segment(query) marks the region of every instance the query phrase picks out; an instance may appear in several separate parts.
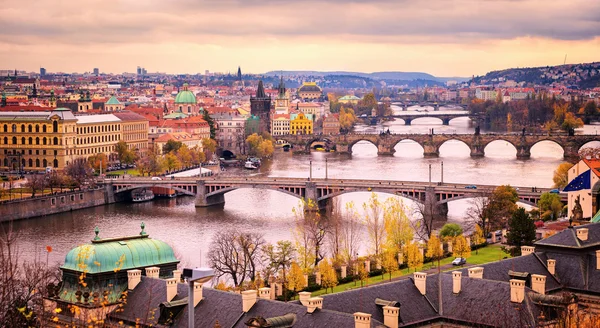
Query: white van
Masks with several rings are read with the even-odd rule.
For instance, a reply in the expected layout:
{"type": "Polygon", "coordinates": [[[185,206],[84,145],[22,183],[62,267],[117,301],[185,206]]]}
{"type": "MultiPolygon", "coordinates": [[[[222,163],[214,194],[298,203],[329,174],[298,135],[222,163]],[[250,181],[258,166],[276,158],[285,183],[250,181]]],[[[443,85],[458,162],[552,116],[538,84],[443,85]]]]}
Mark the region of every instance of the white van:
{"type": "Polygon", "coordinates": [[[53,170],[53,168],[49,166],[47,167],[46,168],[46,173],[51,173],[53,170]]]}

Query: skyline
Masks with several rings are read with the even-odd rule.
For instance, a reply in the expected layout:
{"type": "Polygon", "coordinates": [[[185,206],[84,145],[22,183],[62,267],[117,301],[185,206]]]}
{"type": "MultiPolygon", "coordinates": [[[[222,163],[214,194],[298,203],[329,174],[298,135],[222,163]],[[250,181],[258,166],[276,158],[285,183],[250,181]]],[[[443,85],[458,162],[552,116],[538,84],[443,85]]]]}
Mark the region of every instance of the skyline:
{"type": "Polygon", "coordinates": [[[172,74],[194,74],[206,71],[233,72],[241,65],[243,73],[260,73],[279,70],[357,71],[362,72],[390,71],[423,72],[439,77],[468,77],[506,68],[562,65],[566,53],[567,64],[597,61],[596,53],[600,52],[600,9],[600,3],[587,0],[576,0],[569,2],[530,0],[486,1],[460,0],[448,5],[446,1],[436,0],[421,3],[409,0],[397,1],[329,0],[317,2],[288,3],[280,0],[252,1],[233,0],[225,1],[208,0],[199,2],[180,0],[170,2],[121,0],[86,0],[74,5],[68,1],[53,2],[45,0],[36,4],[35,20],[28,20],[31,10],[25,2],[6,0],[0,11],[0,60],[4,69],[16,68],[20,70],[37,71],[42,66],[50,72],[89,72],[95,67],[106,73],[134,72],[137,66],[145,67],[150,72],[164,72],[172,74]]]}

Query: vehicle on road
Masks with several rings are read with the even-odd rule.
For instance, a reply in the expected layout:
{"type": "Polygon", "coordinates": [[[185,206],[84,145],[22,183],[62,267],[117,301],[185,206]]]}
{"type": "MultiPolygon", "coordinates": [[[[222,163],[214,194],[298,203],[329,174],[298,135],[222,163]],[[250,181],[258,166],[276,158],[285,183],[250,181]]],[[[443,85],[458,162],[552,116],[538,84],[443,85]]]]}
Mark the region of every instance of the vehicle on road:
{"type": "Polygon", "coordinates": [[[558,189],[553,189],[549,191],[549,193],[553,193],[556,194],[560,193],[560,190],[558,189]]]}
{"type": "Polygon", "coordinates": [[[473,185],[469,185],[465,186],[465,189],[477,189],[477,186],[473,185]]]}
{"type": "Polygon", "coordinates": [[[459,258],[455,258],[452,262],[452,265],[457,266],[463,265],[466,264],[466,260],[465,258],[457,257],[459,258]]]}
{"type": "Polygon", "coordinates": [[[152,177],[151,180],[156,181],[163,180],[159,177],[152,177]]]}

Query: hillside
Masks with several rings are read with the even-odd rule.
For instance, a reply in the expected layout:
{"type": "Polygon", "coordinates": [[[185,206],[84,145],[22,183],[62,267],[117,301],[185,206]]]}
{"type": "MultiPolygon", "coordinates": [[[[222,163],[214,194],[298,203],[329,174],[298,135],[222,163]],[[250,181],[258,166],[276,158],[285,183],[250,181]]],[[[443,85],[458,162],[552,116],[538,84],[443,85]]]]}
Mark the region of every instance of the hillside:
{"type": "Polygon", "coordinates": [[[350,76],[361,77],[376,80],[416,81],[417,80],[430,81],[445,82],[449,80],[464,81],[468,80],[468,78],[456,77],[436,77],[430,74],[421,72],[405,72],[389,71],[368,73],[345,71],[270,71],[264,74],[271,77],[283,75],[287,77],[292,76],[311,76],[315,77],[334,76],[350,76]]]}

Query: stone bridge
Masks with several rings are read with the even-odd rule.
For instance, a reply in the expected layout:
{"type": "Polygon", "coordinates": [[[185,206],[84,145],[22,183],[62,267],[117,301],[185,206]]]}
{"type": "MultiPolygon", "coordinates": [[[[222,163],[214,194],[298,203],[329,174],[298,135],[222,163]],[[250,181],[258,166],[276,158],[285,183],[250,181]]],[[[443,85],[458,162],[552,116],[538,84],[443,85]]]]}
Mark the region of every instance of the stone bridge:
{"type": "Polygon", "coordinates": [[[580,135],[570,136],[564,135],[526,134],[426,134],[348,134],[344,135],[295,135],[277,136],[278,141],[289,143],[292,147],[294,152],[305,153],[310,152],[312,145],[317,142],[325,143],[329,148],[341,153],[351,153],[354,145],[362,140],[371,143],[377,147],[379,155],[393,155],[397,144],[402,141],[409,140],[416,142],[423,148],[425,157],[439,157],[439,149],[446,142],[453,140],[460,141],[470,148],[470,157],[484,157],[486,145],[494,141],[504,141],[511,144],[517,151],[517,159],[526,159],[530,158],[532,147],[539,142],[548,141],[558,144],[563,150],[565,159],[573,161],[578,160],[578,150],[587,143],[594,141],[600,141],[600,135],[580,135]]]}
{"type": "Polygon", "coordinates": [[[450,121],[455,118],[466,117],[471,119],[471,115],[467,112],[463,113],[449,113],[445,114],[441,113],[421,114],[411,114],[393,115],[390,117],[398,118],[402,119],[406,125],[411,125],[412,121],[416,119],[423,118],[436,118],[441,120],[443,125],[449,125],[450,121]]]}
{"type": "Polygon", "coordinates": [[[402,108],[403,111],[406,111],[409,106],[413,106],[417,105],[421,107],[429,106],[433,107],[436,112],[442,106],[451,106],[460,107],[467,110],[467,105],[452,102],[436,101],[412,101],[395,101],[391,104],[402,108]]]}
{"type": "MultiPolygon", "coordinates": [[[[102,180],[107,191],[113,194],[107,196],[113,198],[116,193],[128,192],[140,188],[147,188],[155,186],[170,188],[187,195],[196,196],[196,207],[205,207],[224,204],[225,200],[224,194],[234,190],[247,188],[272,190],[284,193],[300,199],[311,200],[318,205],[319,209],[325,209],[330,200],[334,197],[353,192],[380,192],[399,196],[422,204],[425,212],[434,211],[445,219],[447,212],[447,203],[455,200],[485,196],[498,186],[486,185],[478,185],[476,189],[468,189],[466,184],[417,182],[384,180],[332,179],[286,178],[251,178],[215,177],[202,179],[190,178],[178,178],[162,180],[153,180],[149,178],[109,179],[102,180]]],[[[537,192],[532,192],[530,187],[518,187],[519,198],[522,203],[535,206],[542,193],[550,190],[539,188],[537,192]]],[[[561,194],[561,198],[566,202],[566,194],[561,194]]]]}

